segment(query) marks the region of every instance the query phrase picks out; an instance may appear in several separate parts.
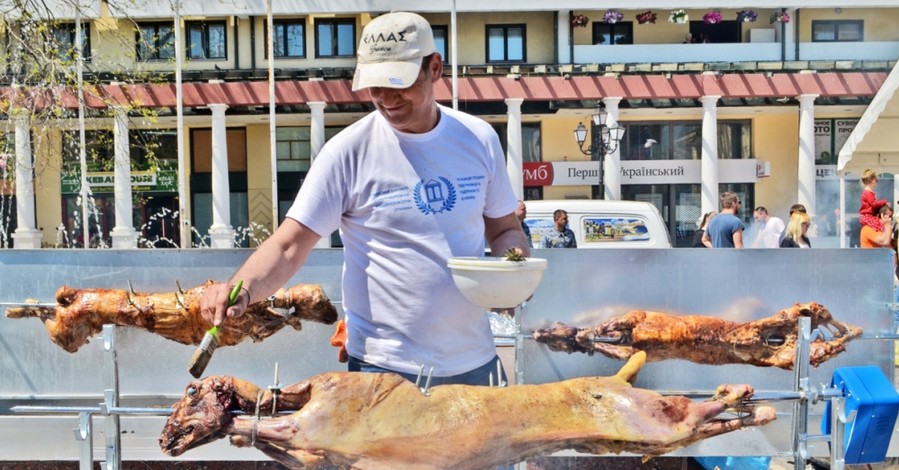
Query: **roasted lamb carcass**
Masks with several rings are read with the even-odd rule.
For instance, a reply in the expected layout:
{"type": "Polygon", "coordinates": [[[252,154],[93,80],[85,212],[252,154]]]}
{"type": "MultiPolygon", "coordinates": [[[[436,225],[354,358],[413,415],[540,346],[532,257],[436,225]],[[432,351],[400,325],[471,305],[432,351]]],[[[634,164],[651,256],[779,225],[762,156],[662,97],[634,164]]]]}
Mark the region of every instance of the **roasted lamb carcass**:
{"type": "Polygon", "coordinates": [[[861,328],[834,320],[826,308],[816,303],[804,303],[781,310],[771,317],[744,323],[733,322],[706,316],[680,316],[657,312],[635,311],[608,320],[593,328],[580,328],[554,323],[549,329],[537,329],[532,336],[555,351],[593,353],[597,352],[614,359],[627,359],[638,351],[646,351],[649,362],[670,359],[685,359],[696,363],[717,365],[734,363],[776,367],[792,370],[798,338],[798,319],[802,316],[811,317],[811,329],[823,328],[828,331],[828,337],[819,337],[810,343],[810,361],[815,367],[844,351],[846,342],[862,335],[861,328]]]}
{"type": "Polygon", "coordinates": [[[317,375],[283,389],[277,399],[277,410],[297,410],[291,414],[272,417],[273,397],[271,391],[232,377],[213,376],[189,383],[184,397],[175,405],[159,440],[164,453],[175,456],[195,447],[229,435],[233,445],[255,447],[290,468],[419,469],[433,468],[486,469],[565,449],[597,454],[628,452],[645,455],[659,455],[704,439],[745,427],[763,425],[775,419],[774,408],[746,404],[753,391],[749,385],[721,385],[711,400],[697,403],[681,396],[667,396],[631,386],[646,357],[639,352],[613,377],[581,377],[556,383],[502,387],[447,385],[432,388],[427,396],[415,385],[394,374],[336,372],[317,375]],[[263,417],[235,417],[235,412],[258,413],[263,417]],[[726,417],[718,416],[730,409],[736,413],[726,417]]]}
{"type": "MultiPolygon", "coordinates": [[[[199,344],[209,326],[199,313],[199,304],[204,290],[212,281],[208,281],[202,285],[182,292],[164,293],[143,293],[112,289],[77,289],[67,286],[60,287],[56,293],[57,307],[26,306],[7,309],[6,316],[10,318],[40,317],[53,341],[68,352],[75,352],[93,336],[100,333],[104,324],[138,327],[182,344],[199,344]]],[[[279,289],[272,298],[250,304],[244,316],[226,319],[219,333],[220,346],[235,345],[248,337],[255,341],[261,341],[288,325],[297,330],[301,330],[301,319],[330,324],[337,320],[337,311],[319,285],[300,284],[288,289],[279,289]],[[284,309],[284,314],[273,309],[284,309]]]]}

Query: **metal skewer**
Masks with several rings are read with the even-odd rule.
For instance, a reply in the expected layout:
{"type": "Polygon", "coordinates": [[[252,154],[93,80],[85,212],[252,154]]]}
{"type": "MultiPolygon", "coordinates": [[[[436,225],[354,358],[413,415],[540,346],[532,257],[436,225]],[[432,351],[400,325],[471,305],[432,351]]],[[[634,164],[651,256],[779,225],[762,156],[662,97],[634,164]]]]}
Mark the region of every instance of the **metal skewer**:
{"type": "Polygon", "coordinates": [[[55,308],[59,305],[53,301],[53,303],[45,302],[0,302],[0,308],[19,308],[28,307],[51,308],[55,308]]]}

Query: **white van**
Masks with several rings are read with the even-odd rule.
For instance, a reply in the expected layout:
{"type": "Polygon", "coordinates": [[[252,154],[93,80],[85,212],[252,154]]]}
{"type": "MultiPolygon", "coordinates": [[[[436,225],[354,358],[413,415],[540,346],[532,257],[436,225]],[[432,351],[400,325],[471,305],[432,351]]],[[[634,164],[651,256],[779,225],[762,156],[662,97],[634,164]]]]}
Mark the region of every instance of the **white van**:
{"type": "Polygon", "coordinates": [[[648,202],[632,201],[592,200],[532,200],[525,202],[527,209],[526,223],[531,233],[531,245],[535,248],[542,248],[544,236],[554,227],[553,214],[556,209],[566,210],[569,218],[569,227],[575,234],[578,248],[597,249],[620,248],[672,248],[669,233],[661,215],[655,206],[648,202]]]}

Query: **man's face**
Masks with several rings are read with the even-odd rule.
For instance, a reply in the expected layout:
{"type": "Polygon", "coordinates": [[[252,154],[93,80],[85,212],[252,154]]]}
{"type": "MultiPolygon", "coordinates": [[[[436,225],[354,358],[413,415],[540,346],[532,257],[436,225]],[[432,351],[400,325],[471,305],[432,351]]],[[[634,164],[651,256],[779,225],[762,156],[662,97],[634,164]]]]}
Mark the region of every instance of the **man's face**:
{"type": "Polygon", "coordinates": [[[754,219],[758,222],[766,222],[768,218],[766,213],[765,213],[761,211],[755,211],[754,214],[754,219]]]}
{"type": "Polygon", "coordinates": [[[374,87],[369,88],[371,102],[384,118],[396,129],[402,132],[413,133],[423,133],[432,129],[434,124],[433,117],[435,106],[433,84],[442,76],[442,60],[439,54],[434,54],[429,64],[424,64],[418,78],[410,87],[403,89],[398,89],[374,87]]]}

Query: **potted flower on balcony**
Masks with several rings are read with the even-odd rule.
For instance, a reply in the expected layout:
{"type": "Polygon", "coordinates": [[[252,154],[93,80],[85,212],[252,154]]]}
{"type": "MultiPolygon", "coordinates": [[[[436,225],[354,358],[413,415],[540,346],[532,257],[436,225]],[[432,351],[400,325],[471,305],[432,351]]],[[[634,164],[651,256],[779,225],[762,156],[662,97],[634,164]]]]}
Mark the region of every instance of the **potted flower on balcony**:
{"type": "Polygon", "coordinates": [[[650,23],[655,24],[657,19],[657,14],[651,11],[647,11],[637,14],[636,18],[639,24],[643,24],[650,23]]]}
{"type": "Polygon", "coordinates": [[[742,10],[737,13],[737,22],[754,22],[757,20],[758,14],[753,10],[742,10]]]}
{"type": "Polygon", "coordinates": [[[603,22],[609,24],[614,24],[623,19],[623,14],[616,10],[608,10],[603,17],[603,22]]]}
{"type": "Polygon", "coordinates": [[[572,15],[570,20],[572,28],[586,27],[590,19],[586,15],[580,14],[576,15],[572,15]]]}
{"type": "Polygon", "coordinates": [[[668,18],[668,22],[671,23],[683,24],[689,22],[689,17],[683,9],[672,10],[668,18]]]}
{"type": "Polygon", "coordinates": [[[715,10],[713,10],[708,12],[703,16],[703,20],[705,24],[718,24],[722,22],[723,18],[720,12],[715,10]]]}
{"type": "Polygon", "coordinates": [[[786,11],[779,11],[781,12],[776,12],[772,15],[771,19],[771,23],[789,23],[791,19],[789,15],[786,11]]]}

